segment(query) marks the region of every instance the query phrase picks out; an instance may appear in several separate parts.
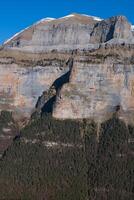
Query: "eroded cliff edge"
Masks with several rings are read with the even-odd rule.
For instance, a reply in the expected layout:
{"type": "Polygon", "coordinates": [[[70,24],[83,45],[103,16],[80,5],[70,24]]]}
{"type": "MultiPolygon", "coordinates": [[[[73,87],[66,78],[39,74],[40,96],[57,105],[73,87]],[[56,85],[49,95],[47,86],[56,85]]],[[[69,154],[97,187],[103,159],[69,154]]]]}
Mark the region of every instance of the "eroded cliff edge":
{"type": "Polygon", "coordinates": [[[6,42],[0,50],[0,106],[0,110],[10,110],[14,112],[14,117],[18,120],[24,118],[28,118],[34,113],[42,114],[50,112],[55,118],[66,119],[66,118],[75,119],[92,118],[99,122],[111,116],[114,112],[118,112],[119,116],[126,121],[133,121],[134,105],[134,80],[134,33],[132,26],[124,16],[117,16],[104,20],[89,16],[75,14],[58,19],[40,21],[29,28],[17,34],[6,42]]]}
{"type": "Polygon", "coordinates": [[[0,53],[0,110],[8,110],[13,111],[16,118],[20,118],[27,117],[29,118],[34,109],[39,96],[41,95],[43,91],[47,91],[52,84],[56,79],[64,74],[68,71],[68,67],[66,63],[68,59],[68,55],[59,56],[61,54],[50,54],[52,53],[44,54],[35,54],[15,51],[9,50],[2,50],[0,53]]]}
{"type": "MultiPolygon", "coordinates": [[[[53,87],[54,96],[50,96],[50,100],[42,104],[42,108],[46,108],[47,103],[51,103],[52,110],[50,111],[54,117],[62,119],[78,119],[89,118],[94,119],[99,122],[101,122],[112,116],[113,113],[118,112],[119,117],[126,121],[126,122],[133,123],[134,111],[134,53],[134,49],[133,45],[109,45],[90,52],[82,51],[84,52],[74,52],[71,56],[72,61],[69,70],[68,77],[68,81],[63,83],[55,90],[53,84],[50,90],[51,91],[53,87]],[[56,97],[53,102],[49,101],[55,96],[56,93],[56,97]]],[[[46,112],[48,111],[44,109],[41,111],[46,112]]],[[[45,97],[42,95],[42,99],[45,97]]],[[[61,76],[59,79],[63,77],[61,76]]]]}

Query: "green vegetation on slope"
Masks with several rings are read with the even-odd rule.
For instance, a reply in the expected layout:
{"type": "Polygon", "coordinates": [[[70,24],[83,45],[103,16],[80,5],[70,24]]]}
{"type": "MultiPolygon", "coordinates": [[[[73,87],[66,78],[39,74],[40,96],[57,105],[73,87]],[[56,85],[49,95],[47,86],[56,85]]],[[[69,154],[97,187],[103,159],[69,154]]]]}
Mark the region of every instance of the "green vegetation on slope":
{"type": "Polygon", "coordinates": [[[12,113],[11,112],[3,111],[0,114],[0,156],[3,153],[12,142],[13,139],[18,132],[18,127],[15,122],[12,116],[12,113]]]}
{"type": "Polygon", "coordinates": [[[36,120],[32,120],[21,132],[21,136],[15,140],[11,146],[5,152],[0,162],[0,199],[9,199],[44,200],[109,200],[129,200],[133,199],[134,185],[134,176],[133,145],[134,128],[131,126],[127,126],[120,120],[116,116],[101,125],[99,143],[97,137],[97,125],[92,121],[84,120],[80,122],[69,120],[60,121],[55,119],[48,115],[36,120]]]}
{"type": "Polygon", "coordinates": [[[52,118],[48,116],[30,123],[29,125],[22,130],[21,137],[20,139],[15,140],[11,147],[6,151],[0,165],[0,198],[4,199],[9,199],[13,197],[15,199],[38,199],[65,200],[69,199],[70,200],[79,199],[81,200],[86,199],[87,192],[87,181],[86,174],[87,168],[82,141],[80,136],[80,132],[79,123],[71,121],[65,121],[61,122],[52,118]]]}

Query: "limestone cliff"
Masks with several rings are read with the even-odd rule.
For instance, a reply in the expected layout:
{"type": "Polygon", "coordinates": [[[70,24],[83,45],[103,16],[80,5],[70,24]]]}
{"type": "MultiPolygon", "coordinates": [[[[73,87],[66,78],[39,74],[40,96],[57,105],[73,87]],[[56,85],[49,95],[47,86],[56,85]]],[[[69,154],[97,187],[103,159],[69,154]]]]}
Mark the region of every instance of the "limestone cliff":
{"type": "Polygon", "coordinates": [[[69,82],[66,84],[58,91],[56,101],[53,112],[53,116],[57,118],[69,118],[73,119],[80,118],[90,118],[95,119],[98,121],[102,121],[107,118],[118,110],[119,112],[119,116],[124,118],[126,120],[133,121],[134,113],[134,63],[129,61],[123,62],[126,58],[122,56],[121,61],[117,52],[117,58],[114,58],[114,54],[110,55],[103,54],[99,55],[96,51],[96,56],[93,63],[91,62],[90,57],[85,56],[81,57],[74,57],[73,66],[70,75],[69,82]],[[96,58],[100,56],[100,63],[96,58]]]}
{"type": "Polygon", "coordinates": [[[14,36],[4,43],[3,47],[0,48],[0,110],[10,110],[14,112],[14,116],[18,119],[29,117],[34,112],[42,113],[43,112],[51,112],[54,117],[63,119],[68,118],[76,119],[87,118],[94,118],[99,121],[108,117],[114,112],[118,110],[120,115],[125,121],[129,120],[133,121],[134,107],[134,34],[133,27],[124,16],[118,16],[107,19],[101,19],[96,17],[74,14],[58,19],[44,19],[14,36]]]}
{"type": "Polygon", "coordinates": [[[128,21],[125,16],[118,16],[109,18],[104,20],[99,18],[85,15],[73,14],[57,19],[50,19],[46,18],[38,22],[26,29],[17,34],[10,39],[5,42],[4,47],[7,48],[11,48],[26,51],[38,52],[45,51],[49,51],[54,49],[60,51],[76,49],[87,49],[98,48],[100,43],[110,42],[114,42],[118,43],[123,42],[130,43],[134,43],[134,39],[132,31],[131,25],[128,21]]]}
{"type": "Polygon", "coordinates": [[[14,111],[14,114],[17,119],[20,118],[30,117],[31,114],[34,110],[34,108],[39,96],[41,95],[43,91],[47,91],[54,81],[59,77],[64,74],[68,71],[68,67],[66,63],[69,57],[66,55],[60,58],[59,55],[50,55],[52,54],[46,55],[42,55],[28,54],[9,51],[1,51],[0,54],[0,110],[7,110],[14,111]]]}

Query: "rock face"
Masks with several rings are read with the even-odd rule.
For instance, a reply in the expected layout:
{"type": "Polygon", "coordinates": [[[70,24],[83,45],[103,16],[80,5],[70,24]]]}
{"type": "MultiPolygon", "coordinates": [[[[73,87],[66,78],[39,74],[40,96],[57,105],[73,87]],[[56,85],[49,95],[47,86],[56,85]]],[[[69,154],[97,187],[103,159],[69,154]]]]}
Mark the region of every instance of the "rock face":
{"type": "Polygon", "coordinates": [[[116,42],[122,40],[127,41],[132,40],[133,36],[132,33],[131,26],[128,22],[126,18],[127,17],[122,16],[118,16],[116,17],[112,17],[106,20],[104,20],[100,22],[95,25],[93,30],[91,34],[91,42],[96,43],[103,43],[108,41],[112,39],[116,39],[116,42]]]}
{"type": "Polygon", "coordinates": [[[62,18],[56,19],[45,19],[38,22],[32,26],[17,34],[6,42],[5,43],[5,47],[9,47],[16,48],[23,50],[38,52],[42,51],[46,51],[55,49],[60,51],[74,49],[85,49],[98,48],[99,43],[107,42],[113,39],[116,39],[116,43],[122,41],[129,43],[134,42],[134,38],[132,33],[131,26],[127,19],[123,16],[112,17],[108,19],[104,20],[95,17],[75,14],[70,15],[62,18]]]}
{"type": "Polygon", "coordinates": [[[134,65],[120,64],[108,64],[106,63],[100,64],[80,63],[79,61],[75,61],[73,66],[70,77],[69,83],[65,84],[59,92],[57,98],[55,106],[53,112],[53,116],[57,118],[69,118],[73,119],[80,118],[90,118],[95,119],[98,121],[102,121],[113,113],[120,109],[120,115],[127,118],[131,113],[133,117],[134,111],[134,65]]]}
{"type": "Polygon", "coordinates": [[[63,86],[57,93],[56,103],[54,104],[53,115],[54,117],[64,119],[68,118],[75,119],[90,118],[100,122],[110,117],[113,113],[118,112],[118,115],[126,121],[134,123],[133,116],[134,118],[134,94],[133,89],[134,81],[134,46],[114,45],[113,46],[109,45],[109,46],[102,47],[94,52],[86,53],[81,56],[77,54],[74,56],[73,65],[71,69],[68,83],[64,84],[63,86]]]}
{"type": "MultiPolygon", "coordinates": [[[[30,58],[29,60],[25,60],[25,56],[23,54],[23,56],[19,54],[20,58],[20,60],[16,60],[16,58],[7,58],[10,53],[8,53],[7,57],[1,58],[0,59],[0,110],[8,110],[15,111],[16,118],[29,117],[34,109],[35,106],[39,96],[41,95],[43,91],[47,91],[56,79],[64,74],[69,70],[67,65],[66,64],[66,59],[64,60],[60,60],[53,58],[50,55],[50,59],[45,59],[45,58],[39,61],[34,61],[34,63],[29,63],[31,62],[30,58]],[[22,62],[22,56],[24,60],[22,62]]],[[[3,56],[3,53],[1,52],[1,56],[3,56]]],[[[34,57],[34,55],[31,56],[34,57]]]]}
{"type": "Polygon", "coordinates": [[[17,119],[24,117],[28,117],[35,111],[41,114],[43,112],[51,112],[54,117],[64,119],[69,118],[73,119],[90,118],[94,118],[98,121],[102,121],[113,113],[117,111],[124,120],[133,120],[134,108],[134,35],[133,27],[124,16],[111,17],[111,18],[104,20],[95,17],[75,14],[58,19],[44,19],[14,36],[6,42],[0,50],[0,110],[12,110],[17,119]]]}

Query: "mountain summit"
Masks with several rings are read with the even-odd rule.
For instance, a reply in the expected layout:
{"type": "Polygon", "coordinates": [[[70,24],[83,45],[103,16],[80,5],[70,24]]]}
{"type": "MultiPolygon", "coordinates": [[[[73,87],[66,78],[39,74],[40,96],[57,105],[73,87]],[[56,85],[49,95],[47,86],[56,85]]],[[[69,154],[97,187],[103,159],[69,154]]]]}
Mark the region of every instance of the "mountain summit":
{"type": "Polygon", "coordinates": [[[31,26],[14,35],[13,37],[7,40],[4,44],[5,47],[12,48],[18,48],[22,50],[35,51],[44,51],[56,49],[56,50],[73,49],[78,49],[88,48],[86,49],[98,48],[99,44],[108,42],[115,43],[123,43],[121,42],[129,43],[133,43],[134,41],[133,31],[133,27],[124,16],[117,16],[109,18],[104,20],[97,17],[79,14],[70,14],[70,15],[56,19],[52,18],[45,18],[37,22],[31,26]]]}
{"type": "Polygon", "coordinates": [[[48,18],[42,19],[14,36],[4,43],[0,50],[0,160],[0,200],[90,200],[134,200],[134,106],[134,28],[124,16],[118,16],[103,20],[97,17],[76,14],[72,14],[58,19],[48,18]]]}
{"type": "Polygon", "coordinates": [[[100,122],[106,119],[114,113],[118,112],[119,116],[126,121],[131,119],[132,123],[134,123],[134,71],[134,29],[125,16],[116,16],[105,19],[101,19],[98,17],[76,14],[72,14],[67,16],[56,19],[52,18],[45,18],[35,23],[6,41],[0,51],[0,109],[8,110],[12,110],[17,120],[24,118],[29,118],[33,113],[39,115],[45,113],[51,113],[53,117],[61,119],[77,119],[90,118],[100,122]]]}

